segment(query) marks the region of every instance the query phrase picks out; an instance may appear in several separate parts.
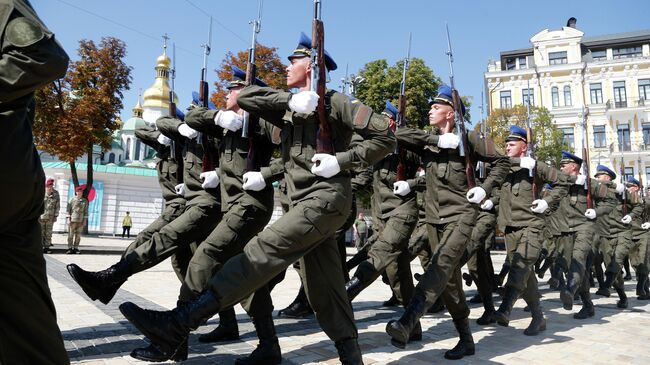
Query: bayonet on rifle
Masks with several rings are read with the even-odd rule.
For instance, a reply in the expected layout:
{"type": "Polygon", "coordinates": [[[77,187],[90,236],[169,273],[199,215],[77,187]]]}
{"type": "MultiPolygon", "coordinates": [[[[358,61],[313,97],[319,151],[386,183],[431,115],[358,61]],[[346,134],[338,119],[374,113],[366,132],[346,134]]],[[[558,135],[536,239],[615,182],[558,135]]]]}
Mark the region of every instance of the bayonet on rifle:
{"type": "MultiPolygon", "coordinates": [[[[410,58],[412,34],[409,32],[409,37],[407,55],[403,64],[402,77],[400,85],[400,94],[398,100],[398,112],[396,118],[396,130],[404,126],[406,121],[405,115],[406,109],[406,75],[410,62],[410,58]]],[[[404,181],[407,179],[406,172],[406,167],[404,162],[405,156],[405,152],[403,148],[397,147],[396,152],[399,156],[399,160],[397,168],[396,177],[396,181],[404,181]]]]}
{"type": "MultiPolygon", "coordinates": [[[[250,22],[253,27],[253,34],[250,49],[249,47],[246,75],[245,85],[248,86],[255,83],[256,73],[255,57],[256,53],[257,36],[261,29],[261,21],[263,0],[259,0],[258,7],[258,18],[250,22]]],[[[244,111],[242,127],[242,138],[248,138],[249,148],[247,156],[247,162],[246,171],[256,171],[261,167],[257,166],[255,152],[253,137],[256,126],[258,124],[259,118],[251,116],[248,112],[244,111]]]]}

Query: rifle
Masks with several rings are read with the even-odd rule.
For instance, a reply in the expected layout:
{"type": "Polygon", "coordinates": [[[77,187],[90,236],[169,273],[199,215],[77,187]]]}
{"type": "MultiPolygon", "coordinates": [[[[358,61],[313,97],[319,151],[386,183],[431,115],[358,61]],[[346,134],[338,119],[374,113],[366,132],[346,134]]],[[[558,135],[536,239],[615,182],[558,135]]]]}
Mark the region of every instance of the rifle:
{"type": "Polygon", "coordinates": [[[586,111],[583,105],[582,112],[582,118],[583,134],[582,138],[583,146],[583,173],[586,177],[585,184],[586,193],[587,197],[587,209],[593,209],[593,202],[591,190],[591,179],[589,163],[590,163],[589,156],[588,142],[587,133],[588,131],[587,126],[587,122],[588,108],[586,111]]]}
{"type": "Polygon", "coordinates": [[[450,68],[450,81],[452,92],[453,107],[455,112],[454,114],[455,124],[460,135],[459,151],[459,155],[465,159],[465,168],[468,188],[471,189],[477,186],[475,176],[475,170],[474,165],[471,159],[469,147],[469,142],[464,122],[464,117],[462,111],[462,102],[455,86],[453,67],[453,56],[449,32],[448,24],[446,24],[448,46],[448,50],[446,53],[448,57],[450,68]]]}
{"type": "Polygon", "coordinates": [[[321,18],[321,0],[314,0],[314,15],[312,25],[312,39],[311,62],[311,81],[310,90],[316,92],[319,96],[317,108],[317,112],[319,121],[319,129],[317,133],[317,145],[316,147],[317,153],[325,153],[330,154],[334,153],[331,135],[331,129],[328,120],[325,106],[326,86],[326,69],[324,53],[324,25],[321,18]]]}
{"type": "MultiPolygon", "coordinates": [[[[210,25],[209,29],[208,42],[200,46],[204,49],[203,66],[201,70],[201,76],[199,90],[200,106],[208,108],[209,88],[207,80],[207,63],[211,48],[212,26],[212,17],[210,17],[210,25]]],[[[203,172],[214,170],[214,158],[212,149],[210,145],[211,139],[207,134],[199,133],[199,143],[203,145],[204,154],[203,159],[203,172]]]]}
{"type": "Polygon", "coordinates": [[[642,176],[640,166],[641,166],[639,161],[638,178],[639,176],[639,187],[640,197],[645,197],[643,184],[642,183],[642,176]]]}
{"type": "MultiPolygon", "coordinates": [[[[170,71],[171,87],[169,93],[169,107],[168,109],[170,118],[177,118],[177,109],[176,104],[174,100],[175,80],[176,75],[175,60],[175,42],[172,45],[172,67],[170,71]]],[[[172,139],[170,147],[170,159],[177,162],[182,160],[181,152],[176,150],[176,142],[172,139]]],[[[177,183],[179,184],[183,182],[183,176],[182,169],[179,169],[179,171],[177,174],[177,183]]]]}
{"type": "MultiPolygon", "coordinates": [[[[486,124],[486,121],[484,117],[484,96],[482,90],[481,97],[482,102],[480,107],[481,113],[481,117],[482,121],[480,124],[480,131],[483,136],[487,148],[487,142],[488,132],[486,124]]],[[[485,162],[481,161],[477,161],[477,168],[479,175],[479,179],[483,180],[486,178],[487,174],[485,162]]]]}
{"type": "MultiPolygon", "coordinates": [[[[534,158],[534,148],[535,148],[533,131],[532,126],[532,122],[530,118],[530,84],[528,79],[527,91],[528,95],[526,103],[526,112],[527,110],[526,119],[527,149],[527,157],[534,158]]],[[[531,185],[533,201],[537,199],[537,189],[536,168],[531,169],[533,170],[529,170],[529,175],[532,180],[531,185]]],[[[590,192],[587,193],[590,195],[590,192]]]]}
{"type": "Polygon", "coordinates": [[[627,194],[625,176],[625,174],[624,159],[622,154],[621,157],[620,174],[621,182],[624,187],[622,194],[622,202],[623,204],[622,211],[623,216],[627,215],[627,194]]]}
{"type": "MultiPolygon", "coordinates": [[[[409,38],[407,56],[404,61],[403,68],[402,77],[400,85],[400,94],[398,100],[398,110],[396,124],[396,130],[405,125],[406,99],[405,89],[406,77],[406,73],[410,63],[410,55],[412,34],[409,32],[409,38]]],[[[405,152],[403,148],[398,147],[397,152],[399,155],[399,160],[397,168],[396,177],[396,181],[405,181],[407,177],[406,174],[406,167],[404,163],[405,152]]]]}
{"type": "MultiPolygon", "coordinates": [[[[255,171],[259,170],[259,166],[257,166],[253,138],[256,126],[259,122],[259,118],[255,116],[251,116],[248,112],[244,111],[242,127],[242,138],[248,138],[249,149],[247,156],[246,171],[255,171]]],[[[248,54],[245,85],[248,86],[255,83],[256,73],[255,57],[256,51],[257,35],[261,29],[261,20],[263,0],[259,0],[258,7],[258,18],[250,22],[253,26],[253,33],[251,45],[248,54]]]]}

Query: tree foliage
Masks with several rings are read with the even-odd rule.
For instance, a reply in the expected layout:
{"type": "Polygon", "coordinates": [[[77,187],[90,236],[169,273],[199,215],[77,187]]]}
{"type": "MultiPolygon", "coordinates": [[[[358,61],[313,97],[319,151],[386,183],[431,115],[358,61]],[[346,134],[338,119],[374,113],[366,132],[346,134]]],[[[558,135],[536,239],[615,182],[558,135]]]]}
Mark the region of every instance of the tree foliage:
{"type": "Polygon", "coordinates": [[[126,54],[126,46],[123,41],[112,37],[104,37],[98,45],[91,40],[79,40],[78,60],[71,63],[65,77],[52,83],[36,92],[36,115],[34,127],[34,136],[37,147],[62,160],[70,162],[75,186],[79,185],[74,164],[75,160],[83,155],[88,153],[88,185],[92,185],[92,146],[99,145],[104,151],[109,149],[113,132],[120,127],[115,120],[122,107],[123,90],[129,90],[132,68],[126,65],[123,60],[126,54]]]}
{"type": "MultiPolygon", "coordinates": [[[[562,150],[572,151],[568,145],[564,143],[563,134],[556,126],[553,122],[551,113],[545,107],[530,107],[530,116],[533,133],[535,157],[540,161],[544,161],[558,168],[562,150]]],[[[527,112],[525,105],[517,105],[512,108],[508,108],[496,109],[492,111],[486,121],[490,137],[499,148],[505,146],[505,141],[508,135],[509,127],[514,124],[526,128],[527,112]]],[[[474,128],[477,130],[481,129],[478,123],[474,128]]]]}
{"type": "MultiPolygon", "coordinates": [[[[278,56],[276,47],[267,47],[258,43],[256,50],[256,58],[255,63],[257,67],[257,77],[273,88],[282,89],[286,89],[286,79],[285,66],[278,56]]],[[[225,108],[225,98],[228,92],[227,87],[232,77],[232,64],[245,71],[248,59],[248,49],[235,54],[228,52],[218,68],[215,71],[219,80],[214,83],[215,89],[211,96],[211,101],[219,108],[225,108]]]]}

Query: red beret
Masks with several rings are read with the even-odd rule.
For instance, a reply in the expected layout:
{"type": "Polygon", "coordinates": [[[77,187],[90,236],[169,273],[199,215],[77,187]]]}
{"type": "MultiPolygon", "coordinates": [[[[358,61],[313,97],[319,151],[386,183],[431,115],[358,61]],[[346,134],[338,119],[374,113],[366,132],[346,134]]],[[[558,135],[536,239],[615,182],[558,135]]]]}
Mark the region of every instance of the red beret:
{"type": "Polygon", "coordinates": [[[78,186],[80,187],[76,187],[75,191],[77,192],[84,191],[84,187],[78,186]]]}
{"type": "Polygon", "coordinates": [[[54,185],[54,179],[50,178],[46,180],[46,187],[49,187],[54,185]]]}

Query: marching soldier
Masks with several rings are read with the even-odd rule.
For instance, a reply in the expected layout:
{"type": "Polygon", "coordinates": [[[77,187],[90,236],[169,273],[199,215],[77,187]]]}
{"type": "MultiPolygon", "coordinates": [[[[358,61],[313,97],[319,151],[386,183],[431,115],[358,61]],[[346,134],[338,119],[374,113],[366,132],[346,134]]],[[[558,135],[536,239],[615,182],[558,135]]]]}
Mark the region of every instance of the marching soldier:
{"type": "MultiPolygon", "coordinates": [[[[170,357],[193,330],[218,311],[231,306],[245,298],[300,258],[307,296],[325,333],[334,341],[342,364],[363,364],[352,309],[345,291],[339,251],[334,237],[336,230],[345,222],[351,208],[351,190],[349,169],[363,164],[370,165],[382,159],[395,148],[395,139],[388,127],[388,120],[358,101],[332,90],[326,92],[327,120],[319,122],[329,123],[335,154],[319,153],[315,145],[323,143],[316,110],[319,95],[311,90],[311,39],[303,34],[298,46],[290,58],[291,63],[287,69],[287,87],[301,89],[297,94],[256,86],[247,86],[238,94],[238,103],[241,108],[282,128],[282,153],[291,207],[282,217],[247,243],[242,254],[232,257],[212,279],[209,288],[196,300],[171,311],[159,312],[142,309],[132,303],[121,304],[120,310],[136,327],[170,357]],[[354,130],[365,139],[352,148],[347,148],[354,130]]],[[[331,71],[337,66],[327,53],[323,63],[331,71]]]]}
{"type": "Polygon", "coordinates": [[[0,164],[4,170],[0,183],[0,200],[4,206],[0,210],[0,306],[0,364],[70,364],[56,320],[56,312],[51,296],[47,278],[39,218],[43,212],[45,176],[33,140],[32,130],[35,108],[34,92],[48,83],[65,75],[69,60],[66,53],[32,8],[27,0],[0,0],[0,102],[0,164]]]}
{"type": "Polygon", "coordinates": [[[51,239],[53,226],[57,219],[60,207],[60,199],[58,191],[53,187],[54,183],[54,179],[48,178],[45,185],[44,211],[39,220],[41,225],[43,241],[43,253],[50,253],[52,252],[50,248],[52,244],[51,239]]]}
{"type": "Polygon", "coordinates": [[[441,296],[453,319],[454,324],[459,334],[460,340],[456,346],[444,354],[447,359],[459,359],[467,355],[473,355],[475,350],[468,319],[469,311],[463,291],[459,264],[468,244],[478,213],[478,204],[482,203],[488,191],[501,184],[508,171],[509,163],[506,157],[498,153],[492,141],[485,142],[479,134],[472,131],[468,132],[469,150],[472,157],[493,164],[493,168],[482,185],[469,189],[465,169],[465,158],[461,157],[458,148],[460,138],[454,131],[459,127],[455,125],[455,115],[451,87],[441,86],[431,104],[429,115],[429,124],[439,128],[439,133],[431,134],[421,130],[402,128],[396,133],[399,143],[406,148],[417,153],[421,156],[426,167],[426,216],[430,242],[433,254],[430,264],[422,276],[415,290],[414,295],[403,316],[398,321],[391,321],[387,324],[386,331],[392,338],[393,346],[404,347],[409,340],[413,331],[419,327],[419,320],[426,311],[441,296]]]}
{"type": "Polygon", "coordinates": [[[648,289],[648,240],[650,237],[650,223],[648,223],[650,212],[650,200],[642,195],[642,190],[640,184],[637,187],[632,189],[633,192],[640,195],[642,199],[643,213],[637,217],[633,217],[632,225],[633,227],[633,246],[629,253],[629,259],[630,263],[635,270],[637,278],[636,294],[638,300],[650,300],[650,293],[648,289]]]}
{"type": "Polygon", "coordinates": [[[68,249],[65,253],[69,254],[80,253],[79,246],[82,231],[87,221],[88,215],[88,200],[83,197],[84,188],[80,186],[75,188],[75,196],[69,202],[67,206],[67,219],[69,232],[68,235],[68,249]]]}

